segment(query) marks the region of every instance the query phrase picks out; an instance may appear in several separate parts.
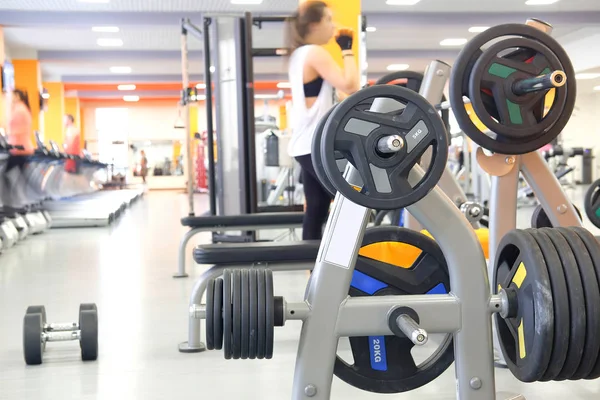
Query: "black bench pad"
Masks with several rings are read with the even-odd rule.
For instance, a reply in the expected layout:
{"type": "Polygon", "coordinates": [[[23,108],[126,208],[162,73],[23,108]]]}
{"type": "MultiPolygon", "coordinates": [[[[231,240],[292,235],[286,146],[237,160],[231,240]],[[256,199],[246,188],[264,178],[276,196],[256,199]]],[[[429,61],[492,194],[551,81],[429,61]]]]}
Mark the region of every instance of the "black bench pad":
{"type": "Polygon", "coordinates": [[[195,248],[193,254],[195,262],[199,264],[207,264],[220,265],[264,263],[283,262],[313,262],[316,260],[320,245],[320,241],[295,241],[293,242],[265,242],[239,243],[231,243],[200,245],[195,248]]]}
{"type": "Polygon", "coordinates": [[[264,213],[246,214],[230,216],[189,216],[181,219],[181,225],[194,228],[219,227],[240,226],[280,225],[284,226],[289,225],[297,225],[302,224],[304,212],[273,212],[271,213],[264,213]]]}

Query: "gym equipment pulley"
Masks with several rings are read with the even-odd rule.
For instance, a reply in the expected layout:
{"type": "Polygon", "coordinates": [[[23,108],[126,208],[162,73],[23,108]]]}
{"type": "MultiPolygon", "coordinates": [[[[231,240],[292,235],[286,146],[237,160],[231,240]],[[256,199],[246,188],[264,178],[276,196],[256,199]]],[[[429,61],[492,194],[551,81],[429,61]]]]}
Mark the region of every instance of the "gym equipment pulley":
{"type": "Polygon", "coordinates": [[[487,150],[503,154],[524,154],[536,150],[552,141],[563,130],[573,111],[576,95],[575,75],[570,59],[557,41],[544,32],[524,24],[506,24],[493,27],[479,34],[464,46],[455,62],[450,81],[450,103],[459,126],[468,137],[487,150]],[[490,132],[482,132],[471,119],[464,105],[464,96],[471,103],[474,113],[490,132]],[[555,94],[550,110],[544,110],[546,96],[551,88],[555,94]]]}
{"type": "Polygon", "coordinates": [[[448,154],[448,139],[446,130],[440,117],[431,104],[418,94],[406,88],[390,85],[377,85],[362,90],[350,96],[336,106],[326,122],[321,137],[320,156],[325,174],[334,188],[351,201],[368,208],[383,210],[401,208],[413,204],[425,196],[437,184],[444,170],[448,154]],[[338,167],[336,153],[342,156],[356,168],[364,184],[360,191],[346,181],[338,167]],[[408,181],[408,174],[429,147],[433,147],[432,160],[423,178],[413,187],[408,181]],[[397,109],[382,113],[372,112],[365,109],[365,105],[370,105],[377,97],[392,100],[397,109]]]}

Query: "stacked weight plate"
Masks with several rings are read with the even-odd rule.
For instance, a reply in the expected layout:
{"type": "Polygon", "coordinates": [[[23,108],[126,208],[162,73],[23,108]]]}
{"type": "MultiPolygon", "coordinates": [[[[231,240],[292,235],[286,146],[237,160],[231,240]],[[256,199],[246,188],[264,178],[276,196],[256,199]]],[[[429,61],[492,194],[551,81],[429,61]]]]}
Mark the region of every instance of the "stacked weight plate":
{"type": "Polygon", "coordinates": [[[508,306],[505,312],[495,315],[501,348],[509,368],[516,377],[524,382],[593,379],[600,377],[600,266],[600,245],[589,231],[578,227],[568,228],[545,228],[510,231],[501,241],[495,263],[494,283],[499,292],[503,292],[508,306]]]}

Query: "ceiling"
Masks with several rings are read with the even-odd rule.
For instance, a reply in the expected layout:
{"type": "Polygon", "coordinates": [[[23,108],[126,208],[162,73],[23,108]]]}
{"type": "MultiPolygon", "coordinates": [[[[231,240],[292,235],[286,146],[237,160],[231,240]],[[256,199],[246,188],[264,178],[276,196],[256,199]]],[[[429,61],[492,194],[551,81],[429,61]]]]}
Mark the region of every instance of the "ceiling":
{"type": "MultiPolygon", "coordinates": [[[[232,5],[229,0],[111,0],[106,3],[83,3],[76,0],[0,0],[0,25],[4,27],[4,38],[8,56],[13,59],[34,57],[41,61],[43,80],[71,83],[98,83],[181,82],[181,44],[180,21],[184,17],[199,25],[203,13],[251,11],[255,15],[290,15],[297,6],[299,0],[263,0],[262,5],[232,5]],[[105,48],[96,45],[97,38],[121,38],[123,47],[105,48]],[[98,33],[91,30],[91,26],[118,26],[119,33],[98,33]],[[131,74],[111,74],[110,66],[130,66],[131,74]]],[[[409,64],[411,70],[422,71],[432,59],[439,59],[452,64],[461,47],[442,47],[439,42],[446,38],[472,38],[477,34],[467,32],[473,26],[490,26],[510,22],[524,22],[527,18],[536,17],[549,22],[554,26],[553,36],[567,49],[577,72],[600,69],[600,0],[561,0],[552,5],[526,6],[524,0],[422,0],[414,6],[390,6],[383,0],[363,0],[362,8],[369,25],[375,27],[377,31],[367,33],[368,74],[373,80],[387,72],[386,67],[394,63],[409,64]]],[[[284,60],[277,58],[254,58],[255,80],[286,81],[286,66],[284,60]]],[[[253,45],[262,49],[283,46],[282,23],[272,23],[253,30],[253,45]]],[[[201,41],[190,36],[188,42],[191,80],[202,80],[203,65],[201,41]]],[[[592,93],[593,87],[600,85],[600,78],[578,82],[578,91],[592,93]]],[[[114,97],[123,95],[115,90],[114,97]]],[[[93,93],[81,93],[82,97],[93,93]]]]}

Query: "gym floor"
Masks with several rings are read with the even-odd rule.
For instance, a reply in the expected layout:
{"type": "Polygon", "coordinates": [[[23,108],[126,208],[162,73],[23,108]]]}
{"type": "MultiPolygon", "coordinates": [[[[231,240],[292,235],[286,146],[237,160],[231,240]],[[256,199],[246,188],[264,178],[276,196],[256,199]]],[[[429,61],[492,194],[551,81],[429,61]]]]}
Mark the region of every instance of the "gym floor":
{"type": "MultiPolygon", "coordinates": [[[[185,231],[178,221],[187,211],[185,195],[168,192],[152,192],[133,206],[112,228],[56,230],[32,237],[0,256],[0,399],[39,400],[54,399],[191,399],[196,398],[281,400],[290,398],[300,323],[295,320],[276,330],[275,354],[272,360],[226,361],[220,352],[206,352],[198,354],[182,354],[177,351],[177,343],[186,340],[188,300],[193,284],[206,266],[192,266],[189,279],[176,280],[170,277],[176,269],[177,244],[185,231]],[[26,366],[22,354],[22,319],[27,305],[45,304],[49,322],[77,321],[78,304],[84,302],[96,302],[99,310],[100,332],[100,353],[97,361],[83,363],[76,342],[49,343],[41,366],[26,366]]],[[[600,381],[592,381],[521,384],[506,370],[497,370],[497,390],[524,394],[527,399],[597,399],[600,394],[600,381]]],[[[454,370],[452,366],[439,379],[419,390],[391,397],[395,399],[455,399],[454,370]]],[[[308,276],[306,272],[275,273],[275,292],[291,301],[302,299],[308,276]]],[[[378,399],[382,396],[357,390],[334,378],[331,399],[359,400],[378,399]]],[[[519,209],[519,227],[527,227],[532,209],[519,209]]],[[[582,211],[583,188],[577,188],[571,195],[582,211]]],[[[206,197],[198,197],[197,212],[206,210],[206,197]]],[[[197,237],[197,243],[207,243],[210,237],[206,234],[197,237]]],[[[595,235],[600,233],[586,221],[586,225],[595,235]]]]}

